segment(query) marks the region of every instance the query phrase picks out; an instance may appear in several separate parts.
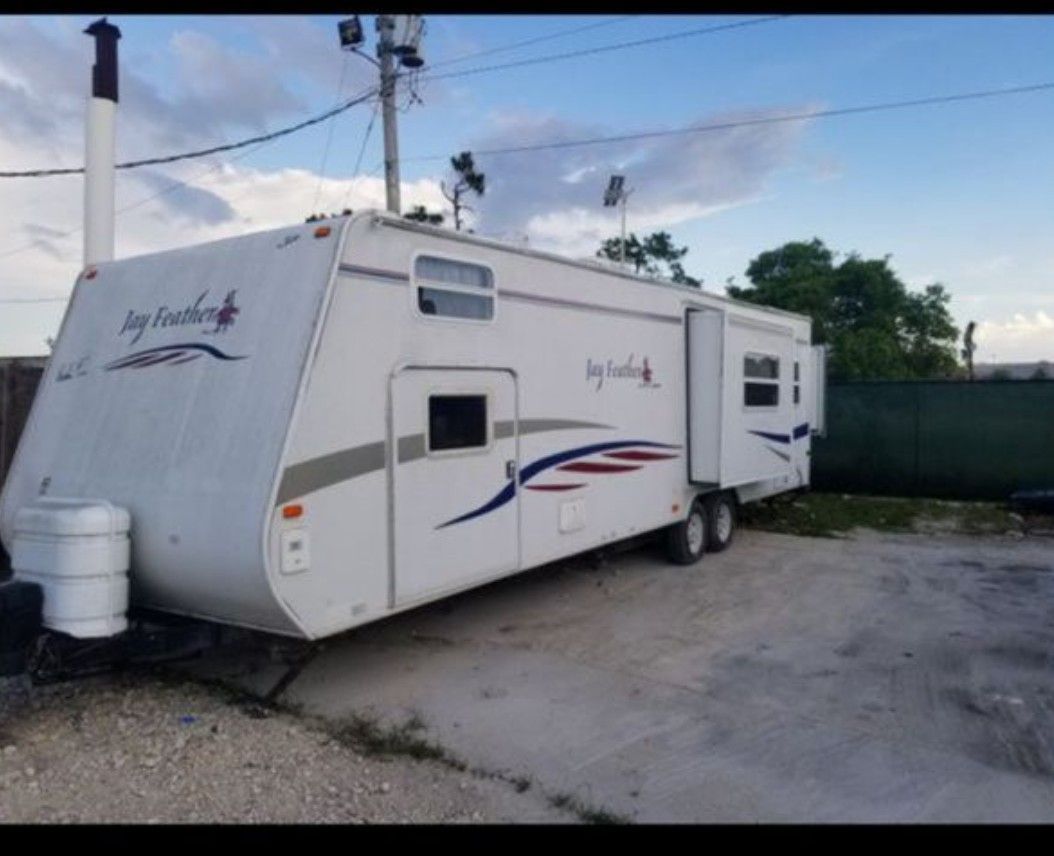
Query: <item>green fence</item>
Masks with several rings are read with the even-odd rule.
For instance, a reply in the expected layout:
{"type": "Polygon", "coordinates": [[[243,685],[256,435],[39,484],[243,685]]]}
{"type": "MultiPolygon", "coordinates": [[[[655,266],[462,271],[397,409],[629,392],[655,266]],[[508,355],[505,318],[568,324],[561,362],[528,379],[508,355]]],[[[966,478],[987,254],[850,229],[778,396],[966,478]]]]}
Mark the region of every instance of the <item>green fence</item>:
{"type": "Polygon", "coordinates": [[[863,382],[828,385],[826,437],[813,440],[812,483],[816,490],[902,496],[921,496],[960,499],[1004,499],[1019,489],[1054,488],[1054,381],[1005,381],[863,382]]]}

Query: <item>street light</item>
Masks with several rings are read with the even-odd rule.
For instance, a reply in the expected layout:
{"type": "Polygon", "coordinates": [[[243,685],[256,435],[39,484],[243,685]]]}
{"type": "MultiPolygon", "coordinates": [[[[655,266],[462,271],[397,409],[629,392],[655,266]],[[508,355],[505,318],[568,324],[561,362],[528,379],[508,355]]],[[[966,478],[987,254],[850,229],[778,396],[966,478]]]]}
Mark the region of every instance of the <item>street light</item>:
{"type": "Polygon", "coordinates": [[[603,198],[604,207],[610,207],[621,206],[620,264],[625,264],[626,228],[626,202],[633,189],[625,190],[625,175],[612,175],[603,198]]]}

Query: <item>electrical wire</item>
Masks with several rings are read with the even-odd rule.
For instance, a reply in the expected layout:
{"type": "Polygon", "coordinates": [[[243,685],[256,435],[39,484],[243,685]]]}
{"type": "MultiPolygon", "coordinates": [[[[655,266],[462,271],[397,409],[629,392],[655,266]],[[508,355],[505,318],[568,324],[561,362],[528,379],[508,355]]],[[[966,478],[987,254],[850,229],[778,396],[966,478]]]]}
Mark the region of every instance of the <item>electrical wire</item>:
{"type": "MultiPolygon", "coordinates": [[[[421,74],[421,79],[427,81],[458,77],[579,57],[734,29],[765,23],[789,17],[788,15],[776,15],[768,17],[702,28],[661,36],[500,64],[456,71],[438,75],[421,74]]],[[[171,163],[234,150],[287,135],[325,121],[353,107],[377,93],[377,87],[321,114],[277,131],[236,142],[169,156],[150,158],[120,163],[114,167],[118,170],[171,163]]],[[[0,171],[0,178],[34,178],[76,174],[84,173],[84,167],[74,168],[60,168],[17,171],[0,171]]],[[[407,77],[407,73],[399,73],[396,77],[407,77]]]]}
{"type": "MultiPolygon", "coordinates": [[[[333,136],[334,127],[336,122],[336,115],[332,115],[329,121],[322,159],[319,171],[319,176],[314,201],[312,207],[312,213],[317,209],[324,179],[333,136]]],[[[335,98],[338,102],[342,95],[348,63],[349,53],[344,50],[339,81],[335,98]]]]}
{"type": "Polygon", "coordinates": [[[471,53],[464,54],[453,58],[430,64],[431,69],[440,68],[459,63],[467,60],[509,51],[551,40],[611,25],[639,17],[638,15],[625,15],[529,39],[471,53]]]}
{"type": "MultiPolygon", "coordinates": [[[[727,130],[736,128],[882,111],[1050,90],[1054,88],[1054,81],[1031,85],[873,104],[749,119],[666,130],[659,130],[529,145],[490,149],[476,148],[472,150],[474,155],[497,155],[567,148],[618,142],[727,130]]],[[[404,162],[446,159],[447,155],[439,154],[404,158],[404,162]]]]}
{"type": "Polygon", "coordinates": [[[352,177],[345,191],[340,208],[341,212],[347,208],[347,202],[350,196],[352,185],[351,183],[358,174],[366,149],[373,128],[379,111],[380,101],[374,101],[374,105],[371,117],[365,131],[358,155],[352,173],[352,177]]]}
{"type": "MultiPolygon", "coordinates": [[[[228,164],[242,159],[251,155],[270,144],[284,135],[279,135],[267,139],[246,151],[217,163],[190,179],[176,181],[164,188],[115,211],[115,217],[120,216],[151,201],[175,191],[196,185],[209,175],[221,169],[228,164]]],[[[0,260],[38,246],[42,239],[36,239],[0,254],[0,260]]],[[[70,230],[51,236],[57,239],[68,238],[82,231],[83,227],[79,226],[70,230]]],[[[379,102],[375,100],[373,118],[375,119],[379,102]]]]}
{"type": "Polygon", "coordinates": [[[792,16],[781,14],[678,32],[665,35],[606,45],[514,61],[490,66],[483,66],[435,75],[422,71],[422,78],[428,80],[440,80],[551,62],[677,40],[763,24],[785,19],[792,16]]]}
{"type": "MultiPolygon", "coordinates": [[[[321,114],[291,126],[234,143],[168,156],[144,159],[116,164],[115,169],[130,169],[150,165],[166,164],[235,150],[258,143],[270,141],[320,123],[368,100],[379,92],[377,86],[372,88],[321,114]]],[[[0,171],[0,178],[41,177],[84,173],[84,167],[73,168],[18,171],[0,171]]]]}

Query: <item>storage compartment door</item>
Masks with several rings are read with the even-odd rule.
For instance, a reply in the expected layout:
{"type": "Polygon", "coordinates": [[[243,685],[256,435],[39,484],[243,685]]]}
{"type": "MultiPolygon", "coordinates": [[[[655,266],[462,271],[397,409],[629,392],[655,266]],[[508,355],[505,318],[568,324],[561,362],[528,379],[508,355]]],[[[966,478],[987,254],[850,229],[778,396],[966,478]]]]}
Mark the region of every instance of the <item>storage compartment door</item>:
{"type": "Polygon", "coordinates": [[[686,322],[686,334],[688,354],[687,381],[689,456],[689,481],[694,484],[716,485],[721,483],[721,421],[724,337],[724,313],[714,310],[688,310],[686,322]]]}

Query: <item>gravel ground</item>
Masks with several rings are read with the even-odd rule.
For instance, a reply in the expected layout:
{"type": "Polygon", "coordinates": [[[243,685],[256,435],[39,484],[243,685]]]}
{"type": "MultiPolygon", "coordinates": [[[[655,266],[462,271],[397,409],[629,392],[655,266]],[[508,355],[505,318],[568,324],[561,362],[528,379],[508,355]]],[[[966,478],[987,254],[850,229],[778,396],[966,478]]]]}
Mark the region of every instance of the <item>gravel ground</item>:
{"type": "Polygon", "coordinates": [[[539,788],[457,768],[456,762],[373,754],[337,732],[290,712],[269,709],[225,696],[224,692],[157,673],[126,673],[37,688],[22,679],[0,679],[0,822],[57,823],[107,822],[142,823],[283,823],[574,822],[575,815],[555,809],[539,788]]]}

